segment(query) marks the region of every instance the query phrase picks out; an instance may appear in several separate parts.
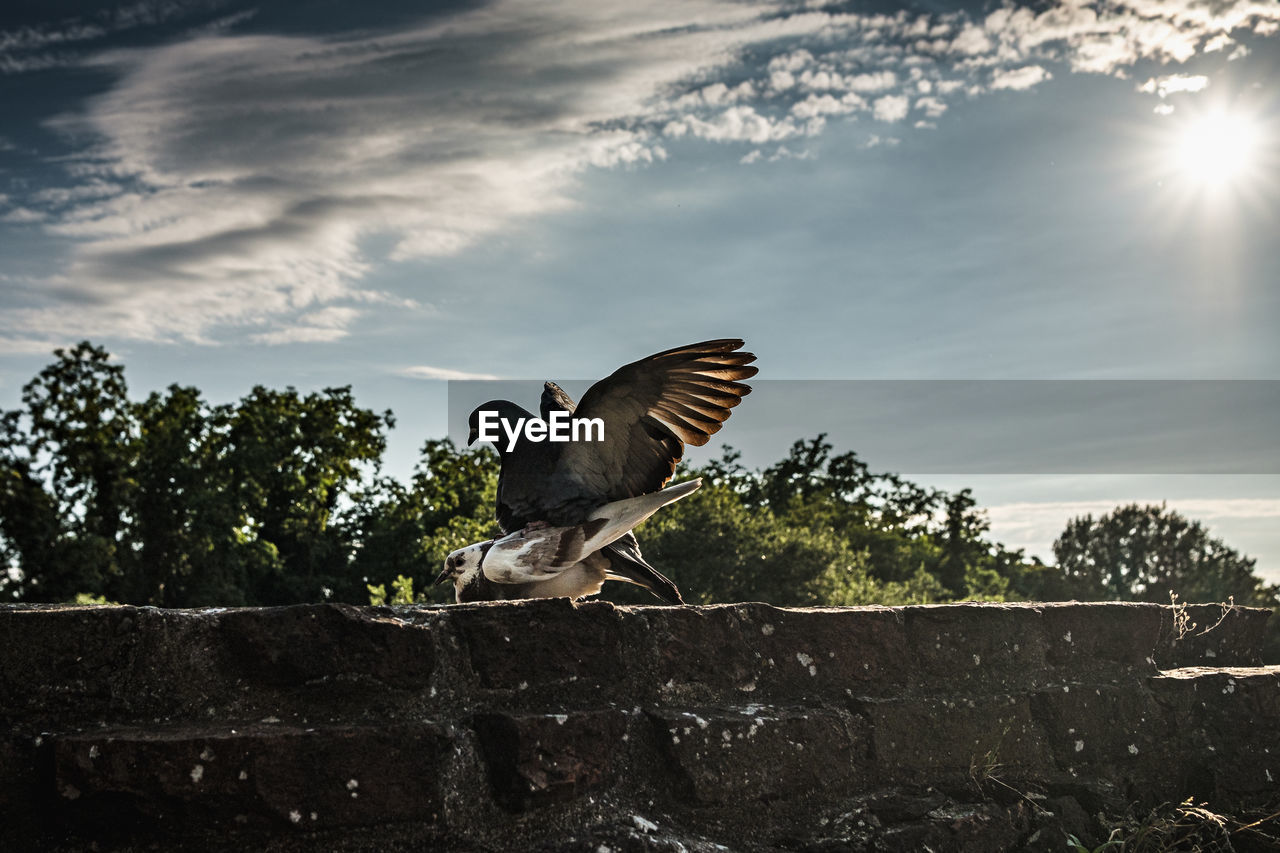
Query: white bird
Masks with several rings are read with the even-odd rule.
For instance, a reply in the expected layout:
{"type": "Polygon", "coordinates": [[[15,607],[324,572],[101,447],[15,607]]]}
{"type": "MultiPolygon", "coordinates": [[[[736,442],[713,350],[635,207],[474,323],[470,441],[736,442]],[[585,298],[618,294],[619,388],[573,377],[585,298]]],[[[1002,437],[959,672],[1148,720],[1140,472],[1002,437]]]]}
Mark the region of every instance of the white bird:
{"type": "MultiPolygon", "coordinates": [[[[662,507],[695,492],[702,483],[698,478],[648,494],[604,504],[591,512],[583,524],[555,527],[537,521],[503,537],[467,546],[449,553],[436,584],[453,580],[457,602],[552,597],[580,598],[598,593],[607,579],[637,583],[636,579],[611,572],[611,559],[599,551],[626,534],[662,507]]],[[[659,575],[660,581],[671,582],[659,575]]]]}

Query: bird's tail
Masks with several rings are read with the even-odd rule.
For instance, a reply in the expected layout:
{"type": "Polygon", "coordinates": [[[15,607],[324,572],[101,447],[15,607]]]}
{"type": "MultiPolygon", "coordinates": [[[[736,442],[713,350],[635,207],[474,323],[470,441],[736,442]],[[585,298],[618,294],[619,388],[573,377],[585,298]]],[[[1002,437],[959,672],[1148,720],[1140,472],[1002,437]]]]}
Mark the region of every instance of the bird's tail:
{"type": "Polygon", "coordinates": [[[701,479],[697,478],[654,492],[605,504],[594,510],[583,527],[588,536],[583,548],[584,553],[589,553],[602,549],[630,531],[662,507],[691,494],[701,486],[701,479]]]}

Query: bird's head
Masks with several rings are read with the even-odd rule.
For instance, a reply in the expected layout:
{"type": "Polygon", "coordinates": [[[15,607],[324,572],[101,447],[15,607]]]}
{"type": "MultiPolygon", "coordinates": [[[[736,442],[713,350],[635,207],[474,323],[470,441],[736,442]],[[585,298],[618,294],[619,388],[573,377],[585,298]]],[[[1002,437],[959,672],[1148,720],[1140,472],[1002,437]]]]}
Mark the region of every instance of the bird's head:
{"type": "Polygon", "coordinates": [[[482,565],[484,557],[493,544],[493,539],[455,550],[446,557],[443,570],[433,582],[437,585],[452,581],[459,601],[462,601],[462,591],[479,582],[482,577],[482,565]]]}
{"type": "Polygon", "coordinates": [[[492,400],[479,406],[470,413],[467,445],[471,446],[478,440],[483,440],[482,435],[487,427],[487,435],[496,437],[495,446],[501,453],[505,445],[506,437],[499,422],[505,421],[514,425],[518,420],[531,418],[532,414],[520,406],[508,400],[492,400]]]}

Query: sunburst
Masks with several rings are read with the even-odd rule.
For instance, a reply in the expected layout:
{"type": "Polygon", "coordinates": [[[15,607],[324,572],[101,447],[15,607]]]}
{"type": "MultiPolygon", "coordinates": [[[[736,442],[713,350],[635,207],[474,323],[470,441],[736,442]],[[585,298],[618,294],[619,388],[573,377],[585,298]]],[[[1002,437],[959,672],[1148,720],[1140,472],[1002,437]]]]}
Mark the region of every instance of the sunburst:
{"type": "Polygon", "coordinates": [[[1259,152],[1262,134],[1259,121],[1241,112],[1214,110],[1180,122],[1176,130],[1170,154],[1170,162],[1180,179],[1209,191],[1226,191],[1256,176],[1259,166],[1259,152]]]}

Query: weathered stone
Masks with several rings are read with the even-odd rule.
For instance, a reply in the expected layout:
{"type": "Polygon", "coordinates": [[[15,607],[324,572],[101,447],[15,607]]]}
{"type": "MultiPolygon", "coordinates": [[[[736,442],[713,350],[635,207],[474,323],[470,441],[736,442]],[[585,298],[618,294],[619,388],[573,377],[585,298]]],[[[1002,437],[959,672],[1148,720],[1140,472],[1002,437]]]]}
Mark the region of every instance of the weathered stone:
{"type": "Polygon", "coordinates": [[[375,692],[420,690],[428,685],[435,663],[431,629],[369,614],[368,610],[339,604],[260,609],[171,611],[135,607],[0,608],[0,628],[25,641],[0,651],[0,719],[7,716],[36,727],[43,720],[77,719],[95,724],[124,725],[168,720],[248,717],[276,713],[283,691],[302,692],[291,704],[309,706],[316,714],[345,695],[368,696],[375,692]]]}
{"type": "Polygon", "coordinates": [[[435,652],[430,627],[369,614],[368,609],[336,604],[274,608],[263,610],[231,610],[217,615],[215,639],[224,653],[221,662],[227,676],[245,684],[287,687],[322,684],[325,691],[334,691],[350,684],[355,692],[367,692],[372,686],[413,691],[427,686],[434,668],[435,652]]]}
{"type": "Polygon", "coordinates": [[[841,700],[851,695],[892,693],[900,687],[911,667],[900,612],[890,608],[781,608],[758,604],[694,608],[655,608],[636,614],[640,623],[629,636],[636,645],[651,644],[649,682],[657,685],[661,701],[672,705],[724,700],[726,694],[747,702],[778,700],[791,702],[820,697],[841,700]]]}
{"type": "Polygon", "coordinates": [[[48,761],[41,753],[47,753],[51,746],[39,735],[26,737],[11,735],[0,738],[0,815],[4,823],[3,833],[16,838],[30,837],[40,833],[48,798],[41,795],[49,788],[46,769],[48,761]]]}
{"type": "Polygon", "coordinates": [[[1104,780],[1124,790],[1132,786],[1143,789],[1134,796],[1150,797],[1176,796],[1175,780],[1169,772],[1169,763],[1179,764],[1182,760],[1176,745],[1177,722],[1151,697],[1144,680],[1124,685],[1069,685],[1036,693],[1031,698],[1032,715],[1043,731],[1056,765],[1066,778],[1104,780]]]}
{"type": "Polygon", "coordinates": [[[1214,604],[1183,606],[1177,615],[1172,607],[1160,607],[1161,625],[1154,656],[1162,670],[1200,664],[1220,667],[1261,665],[1261,651],[1269,612],[1258,608],[1230,607],[1214,604]]]}
{"type": "Polygon", "coordinates": [[[495,799],[507,809],[518,811],[552,802],[570,800],[602,785],[609,778],[611,765],[626,728],[626,719],[620,711],[531,715],[486,714],[476,717],[475,726],[495,799]]]}
{"type": "Polygon", "coordinates": [[[708,804],[787,798],[847,796],[867,775],[869,766],[864,722],[836,712],[750,708],[694,712],[656,711],[650,713],[682,786],[697,803],[708,804]]]}
{"type": "Polygon", "coordinates": [[[1279,667],[1213,669],[1194,667],[1165,671],[1151,681],[1152,691],[1178,725],[1172,737],[1181,758],[1173,774],[1183,790],[1209,800],[1266,800],[1280,790],[1280,671],[1279,667]]]}
{"type": "Polygon", "coordinates": [[[1105,605],[1051,604],[1040,605],[1046,641],[1046,663],[1060,669],[1063,674],[1078,673],[1077,677],[1086,678],[1109,669],[1120,668],[1154,675],[1156,665],[1153,656],[1160,629],[1163,609],[1159,605],[1117,602],[1105,605]]]}
{"type": "Polygon", "coordinates": [[[523,602],[503,602],[455,607],[449,611],[449,620],[461,636],[471,668],[482,687],[512,690],[532,689],[537,694],[549,687],[563,697],[565,689],[596,697],[601,689],[614,689],[626,677],[628,666],[621,649],[618,611],[608,602],[571,603],[568,599],[546,599],[523,602]]]}
{"type": "Polygon", "coordinates": [[[861,706],[873,733],[875,763],[880,779],[917,783],[932,778],[974,777],[979,782],[988,775],[1013,775],[1021,777],[1045,767],[1049,754],[1042,731],[1032,718],[1027,697],[1002,695],[952,699],[920,698],[868,701],[861,706]]]}
{"type": "Polygon", "coordinates": [[[560,600],[460,606],[344,607],[169,611],[146,608],[0,607],[0,725],[0,816],[9,849],[215,850],[453,851],[634,849],[837,850],[1060,848],[1072,801],[1086,812],[1197,795],[1221,810],[1280,796],[1273,753],[1280,738],[1280,678],[1274,668],[1220,665],[1256,659],[1262,611],[1233,611],[1201,640],[1171,644],[1172,610],[1154,605],[961,605],[918,608],[779,608],[761,604],[649,609],[560,600]],[[1193,666],[1158,672],[1170,655],[1189,656],[1193,666]]]}
{"type": "Polygon", "coordinates": [[[95,722],[117,722],[166,715],[187,706],[199,706],[207,695],[205,686],[215,679],[207,656],[201,657],[200,624],[190,617],[152,608],[17,607],[0,609],[0,633],[20,640],[0,646],[0,714],[37,729],[45,721],[74,719],[82,709],[94,715],[95,722]],[[184,676],[165,693],[159,671],[171,682],[173,672],[184,676]]]}
{"type": "Polygon", "coordinates": [[[300,830],[412,821],[434,823],[441,817],[441,793],[438,788],[449,740],[432,724],[307,729],[259,724],[238,728],[106,731],[60,737],[56,741],[54,786],[67,820],[84,831],[105,820],[137,827],[223,824],[230,828],[268,823],[300,830]]]}
{"type": "Polygon", "coordinates": [[[916,692],[950,695],[975,689],[1002,691],[1036,685],[1053,676],[1045,668],[1046,650],[1040,609],[1007,605],[966,603],[902,608],[906,636],[912,652],[912,686],[916,692]]]}

